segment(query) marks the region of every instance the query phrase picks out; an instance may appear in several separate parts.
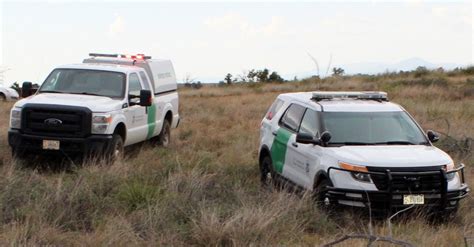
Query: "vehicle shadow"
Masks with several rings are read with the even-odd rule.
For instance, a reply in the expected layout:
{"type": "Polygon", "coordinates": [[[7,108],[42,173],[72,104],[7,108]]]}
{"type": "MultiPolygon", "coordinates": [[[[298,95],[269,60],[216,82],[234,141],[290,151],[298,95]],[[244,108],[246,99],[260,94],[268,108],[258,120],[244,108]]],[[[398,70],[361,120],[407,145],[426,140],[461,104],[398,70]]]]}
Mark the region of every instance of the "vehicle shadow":
{"type": "MultiPolygon", "coordinates": [[[[98,157],[85,157],[82,155],[78,155],[54,152],[47,152],[49,153],[35,154],[23,154],[22,157],[11,157],[21,169],[29,169],[34,170],[40,173],[62,173],[60,172],[72,173],[83,167],[97,165],[108,165],[104,158],[98,157]]],[[[125,147],[123,159],[128,160],[136,158],[145,146],[150,144],[144,143],[140,143],[125,147]]]]}

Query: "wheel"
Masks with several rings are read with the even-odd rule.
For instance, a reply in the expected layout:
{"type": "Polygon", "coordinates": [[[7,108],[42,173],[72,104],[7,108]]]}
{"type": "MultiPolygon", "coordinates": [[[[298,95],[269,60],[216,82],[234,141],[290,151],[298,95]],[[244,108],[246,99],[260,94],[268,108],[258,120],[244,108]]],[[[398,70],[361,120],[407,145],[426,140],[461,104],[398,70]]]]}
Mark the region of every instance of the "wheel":
{"type": "Polygon", "coordinates": [[[167,120],[165,120],[163,124],[162,130],[158,136],[158,144],[164,147],[168,147],[170,145],[171,141],[170,135],[171,131],[170,122],[167,120]]]}
{"type": "Polygon", "coordinates": [[[331,203],[327,195],[328,186],[332,185],[328,179],[324,179],[322,180],[321,180],[314,190],[314,196],[315,200],[318,205],[319,206],[325,209],[329,209],[331,203]]]}
{"type": "Polygon", "coordinates": [[[270,157],[268,156],[267,156],[263,158],[260,163],[260,179],[262,186],[264,186],[268,185],[268,181],[270,180],[271,182],[272,178],[272,161],[270,157]]]}
{"type": "Polygon", "coordinates": [[[282,189],[283,188],[283,184],[282,184],[278,174],[274,171],[271,156],[267,156],[262,159],[262,160],[260,164],[260,178],[262,186],[272,185],[276,188],[278,189],[282,189]]]}
{"type": "Polygon", "coordinates": [[[2,93],[0,93],[0,102],[6,102],[6,96],[2,93]]]}
{"type": "Polygon", "coordinates": [[[113,134],[112,140],[106,152],[105,157],[107,161],[109,164],[113,164],[114,162],[119,160],[123,158],[124,149],[124,145],[123,140],[121,136],[117,134],[113,134]]]}

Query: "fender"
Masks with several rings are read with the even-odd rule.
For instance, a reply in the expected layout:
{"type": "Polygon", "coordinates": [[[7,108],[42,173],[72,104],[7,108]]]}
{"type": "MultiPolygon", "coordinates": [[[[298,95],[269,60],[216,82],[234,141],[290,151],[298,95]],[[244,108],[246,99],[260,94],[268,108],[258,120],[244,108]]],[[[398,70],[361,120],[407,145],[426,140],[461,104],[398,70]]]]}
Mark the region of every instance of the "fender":
{"type": "Polygon", "coordinates": [[[319,170],[314,177],[313,190],[319,183],[321,178],[323,178],[328,179],[330,184],[332,184],[332,183],[328,175],[327,171],[323,170],[319,170]]]}
{"type": "MultiPolygon", "coordinates": [[[[106,132],[109,134],[113,134],[113,133],[115,129],[119,123],[123,123],[126,127],[126,119],[124,115],[120,113],[114,116],[112,122],[109,127],[109,130],[106,132]]],[[[128,128],[126,128],[126,129],[128,133],[128,128]]]]}

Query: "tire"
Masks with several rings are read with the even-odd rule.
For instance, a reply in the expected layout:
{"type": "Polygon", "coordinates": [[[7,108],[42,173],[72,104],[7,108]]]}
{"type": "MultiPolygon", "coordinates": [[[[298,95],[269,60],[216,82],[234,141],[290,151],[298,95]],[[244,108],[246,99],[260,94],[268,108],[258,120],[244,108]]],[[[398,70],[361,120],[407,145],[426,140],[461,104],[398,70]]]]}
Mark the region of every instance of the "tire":
{"type": "Polygon", "coordinates": [[[274,187],[279,190],[283,188],[283,185],[279,176],[274,170],[271,157],[267,155],[267,156],[263,158],[260,164],[260,179],[262,186],[266,186],[271,185],[274,187]]]}
{"type": "Polygon", "coordinates": [[[331,203],[328,197],[327,196],[327,187],[331,185],[330,181],[328,179],[324,179],[320,181],[314,190],[314,195],[313,193],[316,202],[318,206],[322,208],[327,210],[328,209],[331,207],[331,203]]]}
{"type": "Polygon", "coordinates": [[[105,157],[108,164],[112,164],[117,161],[122,159],[123,158],[124,150],[124,145],[123,140],[121,136],[117,134],[114,134],[111,141],[109,146],[105,154],[105,157]]]}
{"type": "Polygon", "coordinates": [[[167,120],[165,120],[161,131],[157,138],[158,145],[162,146],[166,148],[167,146],[168,148],[171,143],[171,135],[170,137],[171,131],[170,122],[167,120]]]}
{"type": "Polygon", "coordinates": [[[260,162],[260,181],[262,185],[263,186],[267,186],[270,179],[271,181],[273,176],[272,171],[272,161],[270,157],[269,156],[265,156],[260,162]]]}

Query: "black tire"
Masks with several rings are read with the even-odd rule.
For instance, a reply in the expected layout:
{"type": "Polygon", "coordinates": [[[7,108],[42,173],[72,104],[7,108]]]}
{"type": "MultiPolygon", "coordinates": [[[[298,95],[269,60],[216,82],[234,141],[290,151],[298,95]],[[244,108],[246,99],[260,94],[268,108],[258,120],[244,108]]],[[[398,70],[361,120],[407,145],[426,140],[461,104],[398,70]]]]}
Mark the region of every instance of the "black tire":
{"type": "Polygon", "coordinates": [[[157,138],[158,144],[158,145],[162,146],[166,148],[167,147],[171,144],[171,125],[169,121],[168,120],[164,120],[163,126],[161,131],[157,138]]]}
{"type": "Polygon", "coordinates": [[[331,185],[330,181],[327,179],[322,179],[315,188],[313,194],[316,202],[318,206],[322,208],[327,210],[328,209],[331,207],[331,203],[328,197],[327,196],[327,187],[331,185]]]}
{"type": "Polygon", "coordinates": [[[260,162],[260,181],[262,185],[263,186],[267,186],[270,179],[271,181],[272,179],[272,162],[271,157],[267,156],[265,156],[260,162]]]}
{"type": "Polygon", "coordinates": [[[109,146],[106,151],[105,156],[107,163],[112,164],[117,161],[122,159],[123,158],[124,150],[124,145],[123,140],[121,136],[117,134],[114,134],[111,141],[109,146]]]}
{"type": "Polygon", "coordinates": [[[261,161],[260,166],[260,178],[262,186],[272,185],[276,188],[278,189],[282,189],[283,188],[281,180],[278,174],[274,170],[271,157],[269,155],[264,157],[261,161]]]}

